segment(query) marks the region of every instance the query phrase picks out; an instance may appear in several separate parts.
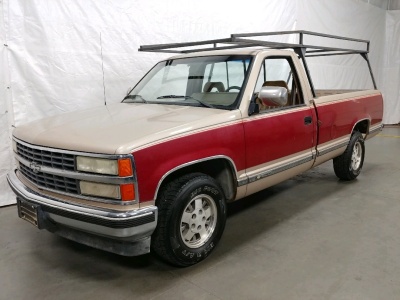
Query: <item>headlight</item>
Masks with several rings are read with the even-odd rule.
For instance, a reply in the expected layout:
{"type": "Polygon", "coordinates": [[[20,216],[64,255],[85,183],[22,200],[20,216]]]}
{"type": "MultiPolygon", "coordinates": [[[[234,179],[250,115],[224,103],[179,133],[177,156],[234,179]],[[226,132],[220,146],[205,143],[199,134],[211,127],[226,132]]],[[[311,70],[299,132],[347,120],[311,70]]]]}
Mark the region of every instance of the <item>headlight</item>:
{"type": "Polygon", "coordinates": [[[135,191],[134,184],[128,184],[116,185],[99,183],[84,181],[80,181],[80,186],[81,194],[84,195],[96,196],[104,198],[111,198],[120,200],[125,201],[131,201],[135,199],[135,191]]]}
{"type": "Polygon", "coordinates": [[[86,195],[90,195],[109,198],[120,199],[120,185],[116,185],[97,183],[84,181],[80,181],[80,186],[81,194],[86,195]]]}
{"type": "Polygon", "coordinates": [[[77,156],[77,170],[80,171],[94,173],[106,174],[113,175],[118,175],[118,161],[109,159],[97,158],[87,157],[81,156],[77,156]]]}
{"type": "MultiPolygon", "coordinates": [[[[131,158],[121,157],[118,159],[111,159],[80,156],[76,156],[76,162],[77,170],[84,172],[119,176],[119,178],[128,178],[129,182],[124,184],[122,180],[120,184],[113,184],[101,183],[83,180],[79,182],[80,188],[80,193],[83,195],[97,196],[98,197],[114,199],[122,201],[131,201],[135,200],[135,184],[132,182],[134,173],[131,158]]],[[[88,180],[91,178],[89,174],[88,180]]]]}

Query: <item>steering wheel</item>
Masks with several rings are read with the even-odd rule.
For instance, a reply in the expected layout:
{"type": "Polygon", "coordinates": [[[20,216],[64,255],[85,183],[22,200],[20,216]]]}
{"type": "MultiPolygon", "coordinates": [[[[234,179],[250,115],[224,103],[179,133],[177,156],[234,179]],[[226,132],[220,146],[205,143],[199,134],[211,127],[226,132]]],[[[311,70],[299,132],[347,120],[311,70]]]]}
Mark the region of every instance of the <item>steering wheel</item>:
{"type": "Polygon", "coordinates": [[[227,87],[226,92],[227,92],[231,90],[232,89],[236,89],[240,91],[241,87],[237,86],[232,86],[228,88],[227,87]]]}

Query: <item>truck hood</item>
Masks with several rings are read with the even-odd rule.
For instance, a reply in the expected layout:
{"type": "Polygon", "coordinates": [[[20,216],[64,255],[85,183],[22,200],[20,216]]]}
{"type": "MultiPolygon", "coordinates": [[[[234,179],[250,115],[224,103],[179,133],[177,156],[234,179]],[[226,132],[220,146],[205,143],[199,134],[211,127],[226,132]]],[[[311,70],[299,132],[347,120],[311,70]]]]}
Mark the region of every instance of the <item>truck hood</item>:
{"type": "Polygon", "coordinates": [[[231,111],[190,106],[132,103],[119,103],[86,110],[71,112],[28,123],[15,129],[13,133],[14,137],[31,144],[54,148],[95,153],[114,154],[125,154],[130,153],[139,147],[165,139],[210,126],[234,121],[241,118],[239,110],[231,111]]]}

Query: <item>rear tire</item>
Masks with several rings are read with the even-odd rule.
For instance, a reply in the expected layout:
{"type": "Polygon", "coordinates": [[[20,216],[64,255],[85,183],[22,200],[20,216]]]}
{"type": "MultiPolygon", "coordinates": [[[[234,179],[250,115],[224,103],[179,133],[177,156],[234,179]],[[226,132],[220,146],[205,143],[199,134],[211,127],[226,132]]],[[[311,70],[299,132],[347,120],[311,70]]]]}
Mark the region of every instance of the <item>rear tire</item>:
{"type": "Polygon", "coordinates": [[[364,140],[360,132],[356,131],[352,135],[349,143],[344,153],[341,155],[333,159],[333,164],[335,173],[337,177],[343,180],[347,181],[354,180],[360,173],[363,165],[365,153],[365,149],[364,140]]]}
{"type": "Polygon", "coordinates": [[[195,264],[206,258],[210,254],[217,244],[224,230],[226,219],[226,206],[223,192],[215,180],[207,175],[200,173],[196,173],[183,176],[171,182],[164,187],[157,201],[158,211],[158,224],[156,229],[152,236],[152,248],[161,258],[174,265],[183,267],[195,264]]]}

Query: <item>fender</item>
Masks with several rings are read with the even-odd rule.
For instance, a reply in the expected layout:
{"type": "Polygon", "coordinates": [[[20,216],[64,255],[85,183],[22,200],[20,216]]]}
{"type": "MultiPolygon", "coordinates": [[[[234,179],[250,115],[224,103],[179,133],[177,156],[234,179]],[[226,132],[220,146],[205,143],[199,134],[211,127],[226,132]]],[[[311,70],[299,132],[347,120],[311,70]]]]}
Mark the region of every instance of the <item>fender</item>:
{"type": "Polygon", "coordinates": [[[222,159],[227,160],[233,173],[234,179],[236,183],[238,178],[237,174],[237,170],[235,164],[231,158],[227,156],[223,155],[216,155],[214,156],[208,157],[201,159],[195,160],[178,166],[172,169],[163,175],[158,184],[154,194],[154,200],[156,199],[160,188],[165,179],[170,175],[186,167],[192,166],[198,164],[202,162],[208,161],[216,159],[222,159]]]}
{"type": "Polygon", "coordinates": [[[200,132],[193,133],[143,148],[132,153],[135,159],[140,202],[153,201],[163,180],[170,174],[186,166],[189,166],[197,162],[206,161],[216,157],[226,157],[233,168],[236,177],[238,178],[241,172],[245,172],[245,146],[243,124],[240,122],[225,126],[211,129],[200,132]]]}
{"type": "Polygon", "coordinates": [[[320,123],[319,130],[319,144],[324,144],[345,136],[351,134],[356,127],[358,123],[367,120],[370,127],[381,123],[382,119],[382,98],[381,94],[376,94],[354,97],[356,98],[343,99],[336,101],[323,102],[323,98],[319,104],[316,100],[316,106],[320,123]]]}
{"type": "Polygon", "coordinates": [[[371,125],[371,120],[370,115],[368,118],[364,118],[357,121],[355,121],[354,125],[350,134],[352,134],[355,130],[356,126],[365,121],[367,121],[368,124],[367,125],[365,129],[365,132],[361,131],[360,132],[360,133],[364,133],[365,135],[369,133],[370,123],[371,125]]]}

